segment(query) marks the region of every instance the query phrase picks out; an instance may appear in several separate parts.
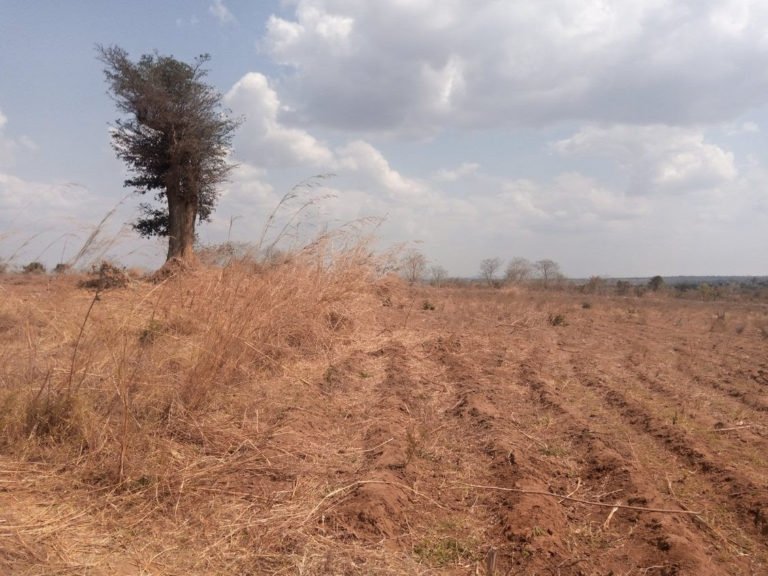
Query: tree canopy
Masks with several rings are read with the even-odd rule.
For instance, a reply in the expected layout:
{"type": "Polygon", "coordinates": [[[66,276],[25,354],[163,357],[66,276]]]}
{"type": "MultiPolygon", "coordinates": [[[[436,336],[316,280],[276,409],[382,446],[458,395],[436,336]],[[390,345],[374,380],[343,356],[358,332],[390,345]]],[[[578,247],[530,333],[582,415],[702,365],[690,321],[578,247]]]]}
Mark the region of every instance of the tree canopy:
{"type": "Polygon", "coordinates": [[[143,237],[160,236],[169,238],[168,258],[191,259],[196,222],[210,221],[218,197],[217,186],[225,180],[233,166],[228,160],[233,134],[240,121],[231,119],[221,103],[221,94],[205,82],[207,71],[203,66],[209,59],[208,55],[198,56],[192,65],[157,53],[143,55],[134,63],[123,48],[98,46],[99,59],[105,64],[105,74],[109,89],[119,111],[127,115],[117,120],[112,132],[112,143],[118,157],[126,163],[131,173],[124,185],[143,195],[149,192],[155,193],[156,203],[140,203],[141,216],[133,226],[143,237]]]}

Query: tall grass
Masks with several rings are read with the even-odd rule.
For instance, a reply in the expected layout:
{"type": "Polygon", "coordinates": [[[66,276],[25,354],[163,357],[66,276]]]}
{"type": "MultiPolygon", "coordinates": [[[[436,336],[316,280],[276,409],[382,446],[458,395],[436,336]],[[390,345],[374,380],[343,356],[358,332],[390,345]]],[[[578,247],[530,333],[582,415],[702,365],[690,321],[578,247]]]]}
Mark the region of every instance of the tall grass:
{"type": "MultiPolygon", "coordinates": [[[[332,547],[304,529],[306,518],[325,494],[324,469],[342,456],[331,452],[299,469],[294,465],[303,440],[285,441],[285,414],[294,409],[304,390],[314,398],[323,392],[318,380],[343,349],[376,333],[375,315],[382,305],[382,291],[396,290],[397,280],[381,279],[391,267],[391,255],[375,255],[369,233],[376,220],[356,221],[294,249],[298,236],[290,231],[296,218],[270,216],[271,232],[258,245],[230,244],[208,248],[197,267],[167,274],[161,282],[136,280],[122,287],[107,289],[102,281],[83,289],[82,275],[7,276],[0,281],[0,475],[6,474],[5,486],[40,486],[63,502],[87,502],[88,518],[100,518],[100,529],[136,542],[138,525],[157,532],[146,540],[164,546],[174,542],[188,551],[175,560],[201,573],[261,573],[271,566],[306,565],[308,560],[283,547],[286,532],[306,550],[324,554],[332,547]],[[284,491],[292,476],[296,476],[294,490],[284,491]],[[14,479],[5,473],[10,464],[14,479]]],[[[40,558],[40,553],[0,539],[0,572],[37,565],[44,574],[57,566],[40,558]]],[[[100,223],[71,262],[86,264],[93,254],[103,254],[101,238],[105,220],[100,223]]],[[[29,520],[30,534],[41,525],[67,532],[69,519],[51,509],[29,520]]],[[[85,560],[60,554],[60,540],[50,546],[62,560],[61,571],[78,571],[85,560]]]]}
{"type": "MultiPolygon", "coordinates": [[[[78,276],[18,277],[0,285],[0,473],[11,461],[13,471],[32,470],[27,478],[20,471],[6,477],[4,487],[39,485],[65,502],[86,502],[90,518],[100,518],[99,529],[136,543],[138,525],[154,534],[148,541],[187,550],[175,558],[194,573],[260,573],[307,563],[306,558],[282,547],[287,533],[306,550],[326,554],[332,543],[317,542],[302,523],[325,492],[323,467],[333,464],[334,453],[304,466],[305,483],[285,492],[295,474],[299,447],[282,440],[284,418],[302,389],[317,397],[318,378],[341,350],[376,330],[371,321],[381,307],[380,280],[386,258],[373,254],[367,237],[341,232],[326,235],[276,261],[264,262],[243,256],[222,267],[202,265],[156,283],[136,281],[121,289],[89,290],[78,287],[78,276]]],[[[0,570],[36,566],[45,574],[58,565],[18,550],[18,543],[0,539],[0,570]]],[[[29,530],[42,524],[67,533],[71,523],[52,506],[49,515],[36,516],[29,530]]],[[[83,558],[65,558],[61,570],[83,570],[83,558]]],[[[59,550],[60,540],[53,539],[50,550],[59,550]]]]}
{"type": "Polygon", "coordinates": [[[275,265],[258,264],[247,258],[233,261],[225,267],[201,267],[190,273],[171,277],[158,285],[140,283],[124,290],[88,292],[68,284],[66,278],[55,280],[49,302],[44,305],[7,292],[0,302],[0,448],[27,457],[65,461],[74,458],[86,477],[118,485],[157,476],[167,458],[163,440],[207,437],[198,420],[215,413],[229,417],[239,410],[237,398],[244,386],[264,375],[281,374],[297,378],[302,375],[290,373],[297,360],[324,356],[349,337],[376,299],[371,286],[379,263],[364,239],[329,233],[275,265]]]}

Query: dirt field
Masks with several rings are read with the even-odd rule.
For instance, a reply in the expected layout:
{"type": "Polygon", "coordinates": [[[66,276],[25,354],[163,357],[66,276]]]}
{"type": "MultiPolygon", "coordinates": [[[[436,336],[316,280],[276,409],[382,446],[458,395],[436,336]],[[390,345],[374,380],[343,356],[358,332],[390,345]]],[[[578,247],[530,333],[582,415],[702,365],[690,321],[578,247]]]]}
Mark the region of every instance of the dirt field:
{"type": "MultiPolygon", "coordinates": [[[[73,279],[25,280],[9,275],[0,280],[0,390],[7,438],[0,456],[0,572],[11,574],[513,574],[639,576],[768,574],[768,309],[767,303],[702,302],[655,295],[626,298],[513,290],[407,288],[394,282],[333,303],[329,335],[269,366],[252,366],[266,348],[244,349],[203,409],[176,390],[170,404],[150,389],[178,390],[187,357],[180,343],[198,334],[194,326],[152,336],[145,326],[183,314],[149,284],[105,292],[93,307],[93,293],[76,287],[73,279]],[[13,424],[12,411],[24,410],[23,393],[45,395],[45,380],[71,382],[80,377],[89,417],[87,441],[58,433],[40,434],[40,426],[13,424]],[[104,336],[129,307],[142,310],[117,342],[104,336]],[[150,365],[158,377],[138,383],[115,374],[148,373],[150,365]],[[89,305],[94,311],[81,331],[89,305]]],[[[162,288],[183,296],[184,285],[162,288]]]]}

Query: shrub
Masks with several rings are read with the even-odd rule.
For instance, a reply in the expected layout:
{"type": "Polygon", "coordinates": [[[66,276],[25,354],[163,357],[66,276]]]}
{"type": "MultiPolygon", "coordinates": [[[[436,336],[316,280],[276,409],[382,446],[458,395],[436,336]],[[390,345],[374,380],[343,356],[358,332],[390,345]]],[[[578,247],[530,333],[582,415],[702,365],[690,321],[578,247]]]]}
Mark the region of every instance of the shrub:
{"type": "Polygon", "coordinates": [[[617,295],[624,296],[629,294],[631,289],[631,285],[629,281],[620,280],[616,282],[616,291],[617,295]]]}
{"type": "Polygon", "coordinates": [[[660,275],[656,275],[649,280],[648,285],[649,289],[655,292],[661,289],[664,285],[664,280],[660,275]]]}
{"type": "Polygon", "coordinates": [[[562,314],[552,314],[550,313],[548,317],[548,322],[553,326],[567,326],[567,322],[565,316],[562,314]]]}
{"type": "Polygon", "coordinates": [[[26,274],[46,274],[46,267],[41,262],[37,261],[33,261],[23,267],[23,272],[26,274]]]}
{"type": "Polygon", "coordinates": [[[103,290],[113,288],[120,288],[128,286],[131,280],[125,270],[106,261],[102,261],[99,265],[94,265],[91,270],[91,274],[95,276],[81,282],[79,287],[90,288],[94,288],[98,290],[103,290]]]}
{"type": "Polygon", "coordinates": [[[605,284],[605,280],[597,276],[592,276],[588,281],[583,287],[583,292],[589,294],[598,294],[604,291],[605,284]]]}
{"type": "Polygon", "coordinates": [[[720,299],[722,295],[721,290],[719,287],[711,285],[707,283],[703,283],[698,286],[698,292],[703,301],[711,301],[720,299]]]}

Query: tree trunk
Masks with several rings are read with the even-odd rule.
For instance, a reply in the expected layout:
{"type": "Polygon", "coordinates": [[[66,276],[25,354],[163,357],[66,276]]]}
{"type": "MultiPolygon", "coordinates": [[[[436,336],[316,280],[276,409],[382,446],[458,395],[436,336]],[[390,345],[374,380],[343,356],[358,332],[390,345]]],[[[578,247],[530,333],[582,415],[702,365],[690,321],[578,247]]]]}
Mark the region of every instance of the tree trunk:
{"type": "Polygon", "coordinates": [[[168,226],[168,233],[169,237],[167,261],[176,258],[186,262],[191,262],[195,259],[193,249],[195,230],[195,223],[197,212],[197,203],[182,197],[174,191],[168,189],[167,194],[169,215],[168,226]]]}

